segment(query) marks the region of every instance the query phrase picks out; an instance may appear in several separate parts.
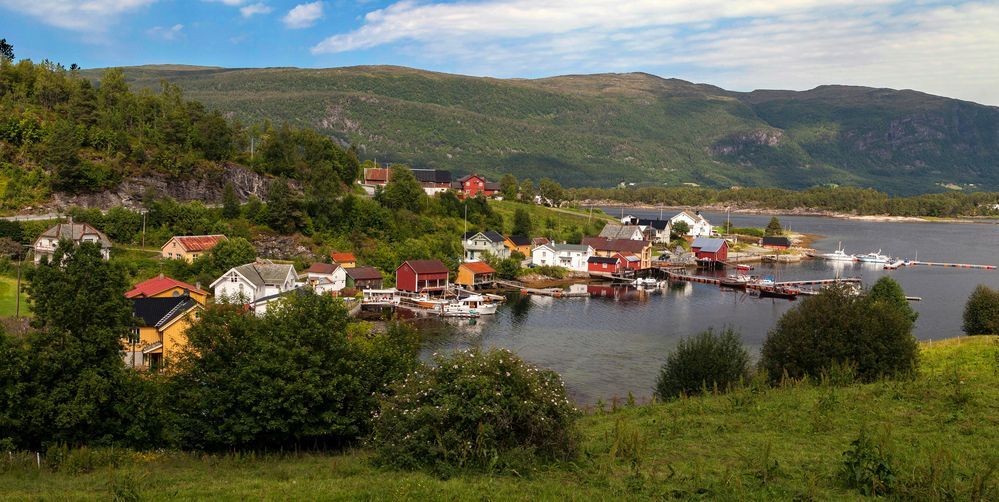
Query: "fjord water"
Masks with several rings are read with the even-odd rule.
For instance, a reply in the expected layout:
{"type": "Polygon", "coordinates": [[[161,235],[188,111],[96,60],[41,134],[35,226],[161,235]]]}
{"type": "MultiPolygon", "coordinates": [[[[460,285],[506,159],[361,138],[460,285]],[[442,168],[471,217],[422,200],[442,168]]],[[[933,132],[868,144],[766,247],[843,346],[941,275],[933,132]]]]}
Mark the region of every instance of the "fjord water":
{"type": "MultiPolygon", "coordinates": [[[[512,296],[496,315],[474,321],[431,321],[424,324],[429,334],[424,344],[425,355],[453,349],[500,347],[512,350],[530,362],[559,371],[576,401],[583,406],[627,395],[649,396],[666,353],[682,338],[708,328],[735,327],[755,357],[769,329],[794,302],[758,298],[708,284],[675,284],[661,292],[648,294],[629,288],[589,288],[596,297],[568,299],[512,296]]],[[[796,232],[823,236],[811,244],[822,253],[835,250],[839,241],[849,254],[879,251],[892,256],[930,261],[999,265],[999,226],[993,222],[976,224],[869,222],[819,217],[781,216],[781,223],[796,232]]],[[[777,275],[780,280],[860,276],[868,287],[885,274],[900,282],[907,295],[921,297],[923,301],[911,303],[919,314],[914,334],[921,340],[939,339],[961,335],[961,319],[965,301],[978,283],[999,289],[999,271],[927,267],[915,267],[886,272],[881,266],[812,260],[790,265],[755,264],[755,275],[777,275]]],[[[735,227],[764,227],[771,216],[732,214],[730,219],[735,227]]],[[[704,213],[715,225],[725,222],[725,214],[704,213]]],[[[656,218],[659,211],[629,211],[636,216],[656,218]]],[[[607,210],[616,216],[620,210],[607,210]]]]}

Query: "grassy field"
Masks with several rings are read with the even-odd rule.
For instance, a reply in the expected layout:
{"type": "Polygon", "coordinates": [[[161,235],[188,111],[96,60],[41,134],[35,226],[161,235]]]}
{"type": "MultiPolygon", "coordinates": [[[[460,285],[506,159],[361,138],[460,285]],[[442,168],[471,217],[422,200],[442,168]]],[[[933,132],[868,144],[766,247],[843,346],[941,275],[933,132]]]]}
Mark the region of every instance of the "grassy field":
{"type": "MultiPolygon", "coordinates": [[[[16,278],[0,276],[0,317],[14,316],[16,308],[16,298],[15,294],[17,289],[17,283],[16,278]]],[[[21,304],[22,314],[26,312],[27,300],[27,296],[22,290],[21,297],[21,304]]]]}
{"type": "Polygon", "coordinates": [[[923,345],[921,370],[915,379],[859,385],[798,383],[779,388],[752,386],[734,393],[593,413],[581,419],[582,452],[577,462],[506,474],[465,474],[443,479],[419,472],[384,471],[370,465],[371,453],[361,450],[329,455],[205,456],[169,452],[123,453],[118,468],[100,467],[79,474],[34,467],[34,456],[0,459],[0,491],[5,499],[103,499],[133,493],[149,499],[470,500],[584,500],[692,498],[719,500],[834,500],[862,498],[840,478],[845,453],[863,429],[882,447],[882,461],[894,477],[892,497],[903,499],[997,500],[999,486],[999,336],[947,340],[923,345]]]}

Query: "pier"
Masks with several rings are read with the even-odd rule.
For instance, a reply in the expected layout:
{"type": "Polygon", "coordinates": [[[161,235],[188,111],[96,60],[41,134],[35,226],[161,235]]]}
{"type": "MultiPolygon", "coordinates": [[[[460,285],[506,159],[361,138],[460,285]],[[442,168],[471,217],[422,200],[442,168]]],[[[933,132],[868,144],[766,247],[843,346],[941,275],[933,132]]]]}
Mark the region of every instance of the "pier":
{"type": "Polygon", "coordinates": [[[887,270],[894,270],[902,267],[911,266],[924,266],[937,267],[958,268],[987,270],[995,270],[997,267],[993,265],[967,264],[957,263],[927,262],[921,261],[916,261],[900,260],[893,263],[887,264],[883,268],[887,270]]]}

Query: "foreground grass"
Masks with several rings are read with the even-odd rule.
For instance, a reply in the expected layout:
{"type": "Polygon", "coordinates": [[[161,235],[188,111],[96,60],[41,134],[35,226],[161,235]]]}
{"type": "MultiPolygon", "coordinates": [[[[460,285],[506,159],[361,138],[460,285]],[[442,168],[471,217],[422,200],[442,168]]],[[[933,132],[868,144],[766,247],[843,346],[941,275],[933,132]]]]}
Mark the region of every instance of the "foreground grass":
{"type": "Polygon", "coordinates": [[[903,499],[997,500],[999,490],[999,336],[955,339],[924,344],[920,374],[914,380],[838,386],[802,382],[779,388],[752,386],[737,392],[590,414],[581,420],[582,453],[575,463],[494,475],[462,474],[445,480],[425,473],[380,470],[370,464],[371,452],[361,450],[332,455],[200,457],[181,453],[134,453],[117,468],[101,468],[79,474],[34,468],[33,463],[10,467],[0,477],[0,491],[5,499],[104,499],[133,491],[149,499],[470,500],[569,500],[645,498],[695,498],[733,500],[828,500],[861,498],[859,492],[846,486],[839,475],[844,453],[863,429],[885,447],[896,481],[892,497],[903,499]]]}
{"type": "MultiPolygon", "coordinates": [[[[17,282],[16,278],[0,276],[0,317],[14,316],[16,311],[16,302],[17,282]]],[[[27,296],[22,289],[21,296],[21,306],[22,314],[27,314],[27,296]]]]}

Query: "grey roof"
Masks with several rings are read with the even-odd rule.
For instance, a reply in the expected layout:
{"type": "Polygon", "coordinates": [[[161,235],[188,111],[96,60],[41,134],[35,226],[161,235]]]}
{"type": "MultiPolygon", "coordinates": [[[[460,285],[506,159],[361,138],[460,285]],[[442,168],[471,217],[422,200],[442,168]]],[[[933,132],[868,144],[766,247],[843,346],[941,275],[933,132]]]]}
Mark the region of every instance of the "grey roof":
{"type": "Polygon", "coordinates": [[[612,257],[592,256],[587,259],[588,263],[601,263],[612,264],[618,262],[618,258],[612,257]]]}
{"type": "Polygon", "coordinates": [[[691,248],[698,248],[702,251],[709,252],[717,252],[726,242],[724,239],[703,237],[697,237],[691,245],[691,248]]]}
{"type": "Polygon", "coordinates": [[[296,275],[293,265],[289,264],[275,264],[268,262],[255,262],[235,267],[236,271],[245,277],[253,284],[258,287],[270,284],[281,284],[286,280],[289,274],[296,275]]]}
{"type": "Polygon", "coordinates": [[[198,304],[188,294],[183,296],[163,298],[137,298],[132,300],[133,306],[133,314],[138,318],[142,320],[144,326],[159,328],[198,304]]]}
{"type": "Polygon", "coordinates": [[[451,171],[430,169],[411,169],[412,174],[413,173],[417,180],[423,183],[446,183],[450,184],[452,181],[451,171]]]}
{"type": "Polygon", "coordinates": [[[669,220],[649,219],[638,219],[637,224],[641,226],[648,226],[653,228],[657,230],[665,230],[669,226],[670,222],[669,220]]]}
{"type": "Polygon", "coordinates": [[[471,238],[480,233],[493,243],[500,243],[504,242],[504,238],[502,234],[494,231],[485,231],[481,232],[473,231],[463,233],[462,240],[467,240],[471,238]]]}
{"type": "Polygon", "coordinates": [[[66,239],[78,242],[86,235],[96,235],[102,247],[108,248],[113,245],[106,235],[87,223],[75,223],[71,222],[56,224],[40,234],[38,238],[54,238],[60,240],[66,239]]]}
{"type": "Polygon", "coordinates": [[[511,244],[512,243],[516,246],[528,246],[532,244],[531,239],[525,236],[511,235],[506,237],[510,240],[511,244]]]}
{"type": "Polygon", "coordinates": [[[761,245],[765,246],[769,245],[772,246],[791,246],[791,242],[788,237],[780,236],[764,236],[761,241],[761,245]]]}
{"type": "Polygon", "coordinates": [[[637,229],[641,234],[639,227],[632,225],[625,225],[613,223],[607,223],[599,234],[599,237],[603,237],[609,239],[630,239],[634,234],[637,229]]]}
{"type": "Polygon", "coordinates": [[[557,252],[565,251],[572,252],[586,252],[591,246],[580,244],[566,244],[549,244],[545,245],[557,252]]]}

